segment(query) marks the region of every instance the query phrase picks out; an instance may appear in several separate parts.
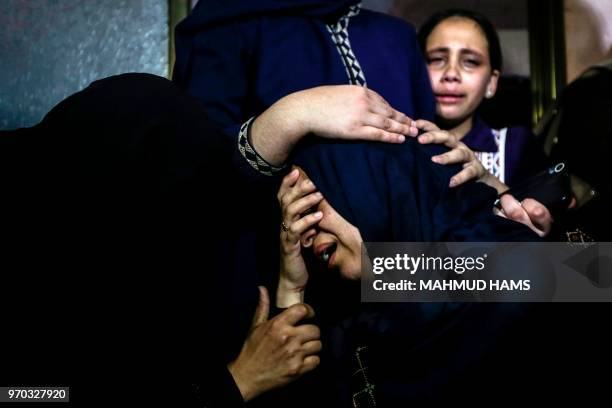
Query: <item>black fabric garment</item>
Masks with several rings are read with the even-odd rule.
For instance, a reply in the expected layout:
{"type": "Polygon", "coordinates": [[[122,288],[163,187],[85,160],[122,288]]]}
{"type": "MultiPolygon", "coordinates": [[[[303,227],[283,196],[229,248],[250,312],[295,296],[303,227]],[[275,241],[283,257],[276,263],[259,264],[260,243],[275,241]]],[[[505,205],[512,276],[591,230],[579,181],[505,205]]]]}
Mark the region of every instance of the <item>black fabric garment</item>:
{"type": "MultiPolygon", "coordinates": [[[[612,192],[610,180],[609,153],[611,149],[612,123],[612,105],[609,101],[609,95],[612,90],[612,70],[608,60],[608,65],[594,66],[564,88],[557,103],[556,126],[551,126],[543,136],[547,139],[556,138],[556,143],[552,146],[551,157],[554,162],[565,161],[571,171],[599,192],[599,196],[576,210],[570,210],[556,220],[549,238],[553,241],[568,242],[568,233],[586,234],[587,238],[599,242],[612,242],[610,209],[612,205],[612,192]]],[[[592,405],[606,397],[607,376],[603,374],[612,364],[612,356],[607,350],[612,341],[612,333],[605,324],[612,312],[612,303],[538,304],[537,312],[525,331],[531,340],[537,342],[539,354],[532,353],[521,356],[524,361],[532,360],[538,362],[526,376],[536,390],[553,401],[575,401],[592,405]]],[[[611,274],[611,270],[601,270],[602,275],[611,274]]]]}
{"type": "Polygon", "coordinates": [[[188,75],[189,64],[192,62],[190,56],[192,50],[194,39],[201,31],[217,26],[250,18],[280,14],[291,16],[311,17],[327,19],[333,21],[345,12],[350,5],[358,3],[358,0],[255,0],[251,1],[231,0],[201,0],[187,18],[176,26],[176,44],[177,56],[174,71],[177,76],[184,78],[188,75]]]}
{"type": "Polygon", "coordinates": [[[571,172],[585,181],[599,192],[600,196],[577,211],[569,211],[565,223],[560,223],[559,240],[566,240],[565,232],[578,228],[587,234],[596,241],[612,241],[612,231],[609,227],[610,221],[609,209],[612,202],[611,173],[608,164],[608,155],[611,149],[612,124],[610,120],[612,113],[612,106],[607,99],[612,87],[612,66],[591,67],[585,74],[574,81],[564,89],[558,104],[558,124],[556,136],[557,142],[552,148],[551,156],[554,161],[566,161],[571,172]]]}
{"type": "Polygon", "coordinates": [[[239,194],[250,194],[249,185],[241,183],[240,168],[243,161],[227,137],[210,124],[198,103],[165,79],[145,74],[125,74],[92,83],[89,87],[59,103],[36,127],[0,133],[0,174],[3,258],[2,310],[13,321],[11,330],[3,336],[3,348],[12,352],[2,363],[2,384],[72,385],[71,399],[76,405],[105,402],[165,402],[178,405],[197,403],[190,384],[199,385],[201,400],[225,407],[242,405],[240,395],[224,366],[239,352],[257,297],[256,274],[233,275],[225,271],[252,271],[252,265],[241,265],[242,258],[228,249],[235,247],[234,234],[249,224],[248,214],[240,218],[239,194]]]}
{"type": "Polygon", "coordinates": [[[200,0],[188,18],[180,24],[179,31],[197,31],[210,25],[221,24],[239,19],[255,17],[277,13],[283,13],[289,15],[298,15],[306,17],[316,17],[333,16],[345,12],[350,5],[358,3],[360,0],[258,0],[247,2],[236,0],[200,0]]]}

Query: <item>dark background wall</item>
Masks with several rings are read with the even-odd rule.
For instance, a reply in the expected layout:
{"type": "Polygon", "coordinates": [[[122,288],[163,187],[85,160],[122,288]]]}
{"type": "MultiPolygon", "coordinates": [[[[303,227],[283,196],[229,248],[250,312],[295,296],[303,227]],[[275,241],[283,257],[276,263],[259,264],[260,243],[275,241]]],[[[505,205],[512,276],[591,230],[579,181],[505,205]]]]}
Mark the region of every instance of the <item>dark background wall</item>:
{"type": "Polygon", "coordinates": [[[146,72],[164,76],[168,76],[168,0],[0,0],[0,129],[10,129],[32,125],[40,120],[48,110],[65,97],[83,88],[94,80],[123,72],[146,72]]]}

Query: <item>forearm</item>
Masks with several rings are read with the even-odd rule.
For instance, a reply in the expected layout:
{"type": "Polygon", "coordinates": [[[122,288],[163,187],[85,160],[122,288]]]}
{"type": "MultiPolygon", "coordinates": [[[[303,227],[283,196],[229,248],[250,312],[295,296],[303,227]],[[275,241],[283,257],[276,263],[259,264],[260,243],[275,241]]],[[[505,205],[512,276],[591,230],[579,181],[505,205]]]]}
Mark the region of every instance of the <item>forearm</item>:
{"type": "Polygon", "coordinates": [[[305,101],[305,91],[301,91],[289,95],[282,98],[256,118],[251,127],[251,144],[258,154],[272,165],[279,166],[283,164],[287,159],[290,153],[299,140],[310,131],[306,115],[304,114],[307,103],[305,101]]]}

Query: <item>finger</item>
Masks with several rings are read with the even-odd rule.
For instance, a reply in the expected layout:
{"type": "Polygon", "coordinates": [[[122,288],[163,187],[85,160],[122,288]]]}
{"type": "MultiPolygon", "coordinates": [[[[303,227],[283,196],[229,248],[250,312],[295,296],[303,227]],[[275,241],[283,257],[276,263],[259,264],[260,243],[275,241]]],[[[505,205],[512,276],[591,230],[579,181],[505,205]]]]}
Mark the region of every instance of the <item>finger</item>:
{"type": "Polygon", "coordinates": [[[456,148],[458,145],[458,139],[452,134],[448,132],[444,131],[437,130],[433,130],[423,134],[418,137],[419,143],[424,144],[442,144],[450,148],[456,148]]]}
{"type": "Polygon", "coordinates": [[[366,115],[363,122],[364,125],[375,127],[384,130],[388,132],[407,135],[410,131],[410,127],[409,125],[398,122],[391,118],[377,113],[371,113],[366,115]]]}
{"type": "Polygon", "coordinates": [[[317,190],[313,182],[309,179],[300,179],[293,187],[289,189],[287,193],[281,197],[281,206],[283,209],[298,199],[317,190]]]}
{"type": "Polygon", "coordinates": [[[310,318],[314,317],[315,313],[311,306],[304,303],[299,303],[294,305],[293,305],[281,313],[277,317],[282,323],[293,326],[301,320],[306,318],[310,318]]]}
{"type": "Polygon", "coordinates": [[[415,122],[411,118],[387,104],[374,103],[370,105],[370,112],[392,119],[401,124],[416,128],[415,122]]]}
{"type": "Polygon", "coordinates": [[[439,155],[433,156],[431,160],[436,163],[444,165],[453,164],[459,164],[470,165],[477,160],[476,158],[471,156],[470,152],[464,149],[459,148],[455,148],[445,153],[439,155]]]}
{"type": "Polygon", "coordinates": [[[406,140],[404,135],[390,132],[388,132],[382,129],[370,126],[364,126],[356,133],[359,139],[374,141],[384,142],[389,143],[402,143],[406,140]]]}
{"type": "Polygon", "coordinates": [[[390,106],[390,105],[380,94],[373,90],[369,88],[362,88],[366,90],[366,96],[371,99],[378,102],[383,105],[390,106]]]}
{"type": "Polygon", "coordinates": [[[301,343],[305,343],[321,339],[320,338],[320,329],[316,325],[310,324],[302,324],[304,325],[299,325],[295,327],[295,334],[299,339],[301,343]]]}
{"type": "Polygon", "coordinates": [[[299,169],[294,169],[283,178],[277,197],[280,202],[283,195],[287,193],[289,189],[295,185],[299,177],[299,169]]]}
{"type": "Polygon", "coordinates": [[[298,219],[303,213],[317,204],[323,199],[323,195],[319,192],[314,192],[303,197],[295,201],[287,206],[285,210],[284,219],[287,220],[294,220],[298,219]]]}
{"type": "Polygon", "coordinates": [[[258,287],[260,293],[259,298],[259,302],[254,314],[252,321],[252,328],[267,321],[269,316],[269,309],[270,303],[269,296],[267,290],[263,285],[258,287]]]}
{"type": "Polygon", "coordinates": [[[315,340],[304,343],[302,346],[302,350],[306,356],[311,355],[318,354],[322,349],[322,344],[320,340],[315,340]]]}
{"type": "Polygon", "coordinates": [[[452,177],[449,183],[449,187],[455,187],[465,183],[471,180],[479,177],[478,168],[475,166],[469,165],[464,167],[461,171],[452,177]]]}
{"type": "Polygon", "coordinates": [[[320,357],[316,355],[310,355],[305,358],[300,370],[300,374],[303,374],[313,370],[320,364],[320,357]]]}
{"type": "Polygon", "coordinates": [[[524,208],[520,206],[522,205],[510,194],[505,194],[500,197],[503,212],[511,220],[519,222],[528,226],[532,225],[528,215],[524,208]]]}
{"type": "Polygon", "coordinates": [[[403,126],[407,126],[407,128],[401,132],[395,132],[400,133],[413,137],[418,134],[418,129],[416,126],[416,122],[401,112],[396,110],[390,106],[373,105],[370,110],[373,113],[381,116],[384,118],[388,118],[403,126]]]}
{"type": "Polygon", "coordinates": [[[423,119],[415,120],[415,124],[418,129],[421,129],[427,132],[440,130],[439,129],[439,127],[433,123],[429,121],[423,119]]]}
{"type": "Polygon", "coordinates": [[[501,210],[496,207],[494,207],[493,210],[494,215],[495,215],[499,216],[503,218],[507,218],[505,214],[501,210]]]}
{"type": "Polygon", "coordinates": [[[292,243],[297,243],[300,239],[303,233],[310,228],[315,224],[320,221],[323,215],[322,211],[318,211],[312,214],[309,214],[290,224],[287,232],[292,243]]]}
{"type": "Polygon", "coordinates": [[[527,213],[530,219],[535,226],[542,231],[547,234],[551,229],[553,220],[552,216],[546,206],[534,199],[528,198],[522,201],[522,206],[527,213]]]}

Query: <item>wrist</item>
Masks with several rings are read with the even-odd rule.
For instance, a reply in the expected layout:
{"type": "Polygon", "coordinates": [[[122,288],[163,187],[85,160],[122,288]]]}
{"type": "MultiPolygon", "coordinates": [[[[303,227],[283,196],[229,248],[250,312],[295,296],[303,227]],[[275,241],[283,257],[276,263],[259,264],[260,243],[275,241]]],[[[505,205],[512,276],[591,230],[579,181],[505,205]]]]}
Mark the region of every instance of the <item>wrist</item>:
{"type": "Polygon", "coordinates": [[[509,188],[496,177],[488,171],[487,171],[481,179],[484,183],[493,188],[496,189],[497,193],[500,194],[507,190],[509,188]]]}
{"type": "Polygon", "coordinates": [[[276,298],[276,306],[280,308],[286,308],[298,303],[304,303],[305,284],[300,284],[293,282],[286,278],[281,275],[278,285],[277,289],[276,298]]]}
{"type": "Polygon", "coordinates": [[[249,401],[256,397],[255,388],[251,383],[248,378],[250,376],[243,376],[239,367],[236,360],[231,362],[226,366],[231,375],[245,402],[249,401]]]}

